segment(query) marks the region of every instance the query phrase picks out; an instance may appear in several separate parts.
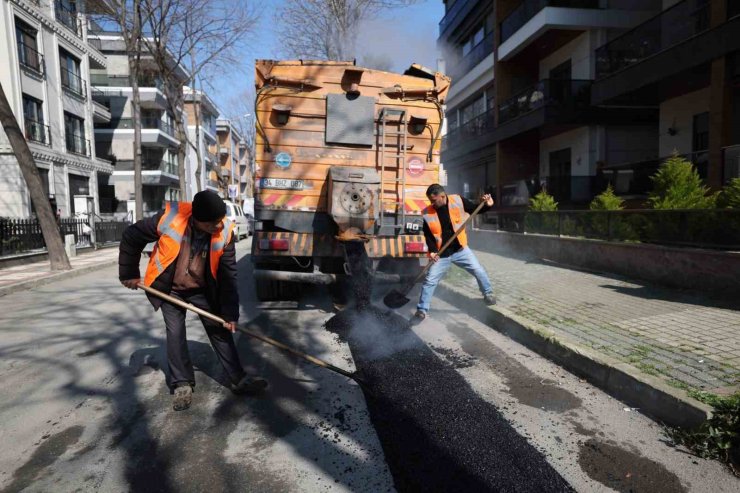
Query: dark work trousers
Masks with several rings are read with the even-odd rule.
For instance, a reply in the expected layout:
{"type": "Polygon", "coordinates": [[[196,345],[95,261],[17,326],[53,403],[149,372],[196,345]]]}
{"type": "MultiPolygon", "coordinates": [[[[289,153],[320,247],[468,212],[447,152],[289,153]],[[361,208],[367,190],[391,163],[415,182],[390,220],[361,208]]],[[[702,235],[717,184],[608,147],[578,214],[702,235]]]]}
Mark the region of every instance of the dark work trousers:
{"type": "MultiPolygon", "coordinates": [[[[195,383],[194,371],[188,349],[186,335],[186,310],[178,306],[165,302],[161,306],[166,328],[166,342],[168,365],[171,379],[170,385],[174,387],[182,383],[190,383],[193,387],[195,383]]],[[[236,384],[244,377],[245,373],[241,366],[232,333],[221,325],[207,318],[199,316],[209,338],[211,344],[230,381],[236,384]]],[[[180,292],[172,291],[171,295],[206,311],[212,311],[203,291],[180,292]]]]}

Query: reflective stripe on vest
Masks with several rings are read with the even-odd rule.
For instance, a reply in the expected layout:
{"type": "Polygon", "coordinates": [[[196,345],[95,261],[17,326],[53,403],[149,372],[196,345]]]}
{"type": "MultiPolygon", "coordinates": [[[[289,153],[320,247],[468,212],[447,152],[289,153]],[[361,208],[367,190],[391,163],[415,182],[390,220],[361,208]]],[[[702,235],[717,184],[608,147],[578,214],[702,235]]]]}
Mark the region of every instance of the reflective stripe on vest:
{"type": "MultiPolygon", "coordinates": [[[[144,281],[145,285],[150,286],[178,257],[182,240],[189,223],[192,212],[192,204],[187,202],[168,202],[165,207],[165,211],[157,226],[160,236],[150,257],[144,281]]],[[[231,239],[235,225],[230,220],[224,219],[223,228],[218,232],[211,235],[210,246],[210,267],[213,278],[217,279],[218,266],[225,247],[231,239]]]]}
{"type": "MultiPolygon", "coordinates": [[[[462,199],[459,195],[448,195],[448,207],[450,219],[454,230],[457,231],[461,228],[467,216],[462,199]]],[[[424,209],[422,216],[429,228],[436,241],[438,250],[442,248],[442,228],[437,211],[432,205],[424,209]]],[[[457,239],[462,247],[467,246],[467,239],[466,232],[462,231],[457,239]]]]}

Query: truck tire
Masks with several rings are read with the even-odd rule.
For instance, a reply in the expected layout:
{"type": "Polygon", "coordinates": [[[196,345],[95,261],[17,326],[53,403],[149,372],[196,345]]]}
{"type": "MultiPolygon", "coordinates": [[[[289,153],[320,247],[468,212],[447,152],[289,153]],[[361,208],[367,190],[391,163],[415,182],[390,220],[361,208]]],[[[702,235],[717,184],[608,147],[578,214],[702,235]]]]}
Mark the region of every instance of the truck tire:
{"type": "Polygon", "coordinates": [[[294,283],[281,281],[265,280],[256,281],[255,291],[258,301],[290,301],[298,299],[298,296],[300,292],[298,283],[294,283]]]}

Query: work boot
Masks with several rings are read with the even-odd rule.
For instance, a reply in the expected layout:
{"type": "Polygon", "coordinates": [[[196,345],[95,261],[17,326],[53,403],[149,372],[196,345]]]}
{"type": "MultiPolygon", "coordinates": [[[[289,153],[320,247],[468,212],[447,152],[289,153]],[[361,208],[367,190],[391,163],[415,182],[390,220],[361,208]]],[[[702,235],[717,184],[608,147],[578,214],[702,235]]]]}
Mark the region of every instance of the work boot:
{"type": "Polygon", "coordinates": [[[421,310],[417,310],[413,317],[412,316],[410,320],[409,321],[410,326],[416,326],[420,324],[424,321],[426,317],[426,313],[425,312],[421,310]]]}
{"type": "Polygon", "coordinates": [[[498,302],[493,294],[487,294],[485,295],[484,296],[484,301],[486,305],[490,306],[494,305],[498,302]]]}
{"type": "Polygon", "coordinates": [[[268,384],[265,379],[258,377],[253,377],[245,376],[236,384],[231,384],[230,388],[233,393],[237,395],[252,395],[257,394],[263,391],[267,388],[268,384]]]}
{"type": "Polygon", "coordinates": [[[174,391],[173,406],[173,410],[178,411],[182,411],[187,409],[191,406],[192,398],[192,394],[193,390],[190,384],[183,384],[176,387],[174,391]]]}

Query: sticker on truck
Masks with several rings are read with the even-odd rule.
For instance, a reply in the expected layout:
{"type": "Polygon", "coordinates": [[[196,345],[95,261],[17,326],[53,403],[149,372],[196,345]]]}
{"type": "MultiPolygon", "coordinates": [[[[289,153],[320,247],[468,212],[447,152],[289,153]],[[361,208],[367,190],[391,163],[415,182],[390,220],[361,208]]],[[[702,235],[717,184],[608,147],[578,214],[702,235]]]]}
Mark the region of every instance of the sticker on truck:
{"type": "Polygon", "coordinates": [[[275,189],[298,190],[302,190],[311,188],[311,184],[306,182],[303,180],[274,178],[260,178],[258,184],[259,188],[266,189],[275,189]]]}

